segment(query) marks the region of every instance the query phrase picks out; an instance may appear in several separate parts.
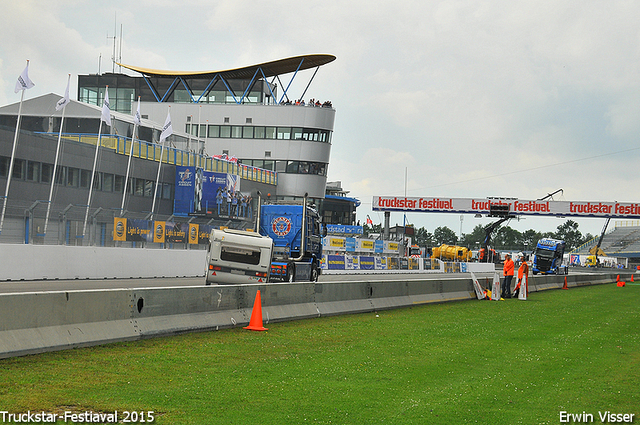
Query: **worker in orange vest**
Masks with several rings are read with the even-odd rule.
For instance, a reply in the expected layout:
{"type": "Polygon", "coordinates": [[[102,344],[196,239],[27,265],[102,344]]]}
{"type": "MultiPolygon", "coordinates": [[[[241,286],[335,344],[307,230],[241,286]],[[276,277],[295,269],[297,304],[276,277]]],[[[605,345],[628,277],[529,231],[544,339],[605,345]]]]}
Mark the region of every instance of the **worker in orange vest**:
{"type": "Polygon", "coordinates": [[[520,257],[521,264],[518,271],[518,279],[517,284],[514,291],[513,297],[518,299],[520,289],[523,282],[523,276],[525,280],[525,287],[522,291],[526,291],[525,294],[528,292],[528,277],[529,267],[525,256],[520,257]]]}
{"type": "Polygon", "coordinates": [[[506,254],[503,268],[503,272],[504,278],[503,285],[501,291],[501,298],[511,298],[511,282],[513,278],[515,266],[510,254],[506,254]]]}

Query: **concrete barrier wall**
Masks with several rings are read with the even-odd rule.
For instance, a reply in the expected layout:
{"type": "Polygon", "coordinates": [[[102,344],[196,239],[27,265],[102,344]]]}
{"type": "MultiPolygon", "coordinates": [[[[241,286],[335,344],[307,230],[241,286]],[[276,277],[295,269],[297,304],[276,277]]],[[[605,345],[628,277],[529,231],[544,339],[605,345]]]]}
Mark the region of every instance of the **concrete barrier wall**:
{"type": "Polygon", "coordinates": [[[182,277],[205,276],[206,250],[147,249],[98,247],[57,246],[25,244],[0,244],[0,280],[80,279],[125,278],[182,277]]]}
{"type": "MultiPolygon", "coordinates": [[[[257,290],[261,292],[263,320],[266,324],[281,321],[351,313],[368,312],[434,302],[440,302],[476,298],[470,277],[433,279],[415,278],[409,275],[396,280],[378,281],[372,278],[360,281],[317,283],[296,283],[128,289],[51,292],[0,295],[0,358],[172,334],[243,326],[249,323],[257,290]]],[[[567,287],[609,283],[615,282],[615,274],[595,275],[571,275],[567,277],[567,287]]],[[[564,284],[564,276],[538,276],[530,279],[530,292],[562,288],[564,284]]]]}

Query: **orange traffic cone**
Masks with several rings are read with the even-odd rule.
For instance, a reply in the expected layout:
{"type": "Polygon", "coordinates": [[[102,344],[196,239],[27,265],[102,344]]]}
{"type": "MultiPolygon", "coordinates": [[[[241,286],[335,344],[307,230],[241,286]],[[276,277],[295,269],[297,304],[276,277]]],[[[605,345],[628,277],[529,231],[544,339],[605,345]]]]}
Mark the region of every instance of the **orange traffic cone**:
{"type": "Polygon", "coordinates": [[[564,280],[564,285],[562,289],[568,290],[566,289],[568,289],[567,282],[567,278],[565,275],[564,280]]]}
{"type": "Polygon", "coordinates": [[[625,282],[624,281],[620,281],[620,275],[617,275],[617,280],[616,282],[618,287],[623,287],[625,286],[625,282]]]}
{"type": "Polygon", "coordinates": [[[243,328],[245,329],[257,331],[265,331],[269,329],[263,327],[262,315],[261,302],[260,290],[258,290],[256,296],[249,325],[243,328]]]}
{"type": "Polygon", "coordinates": [[[634,277],[632,273],[630,281],[633,282],[634,282],[634,277]]]}

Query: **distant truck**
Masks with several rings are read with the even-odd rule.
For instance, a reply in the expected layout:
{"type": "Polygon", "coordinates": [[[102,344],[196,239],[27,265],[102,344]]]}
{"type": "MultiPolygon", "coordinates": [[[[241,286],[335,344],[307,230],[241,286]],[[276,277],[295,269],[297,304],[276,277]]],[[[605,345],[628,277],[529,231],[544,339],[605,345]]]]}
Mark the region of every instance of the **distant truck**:
{"type": "Polygon", "coordinates": [[[532,274],[568,274],[568,267],[563,264],[563,259],[565,247],[565,241],[549,238],[544,238],[539,240],[533,254],[532,274]]]}
{"type": "Polygon", "coordinates": [[[226,229],[212,231],[207,258],[207,271],[206,284],[218,283],[249,283],[273,281],[317,281],[321,272],[320,263],[322,256],[322,249],[320,217],[315,209],[307,205],[306,196],[301,204],[281,203],[261,205],[259,198],[256,228],[259,233],[226,229]]]}

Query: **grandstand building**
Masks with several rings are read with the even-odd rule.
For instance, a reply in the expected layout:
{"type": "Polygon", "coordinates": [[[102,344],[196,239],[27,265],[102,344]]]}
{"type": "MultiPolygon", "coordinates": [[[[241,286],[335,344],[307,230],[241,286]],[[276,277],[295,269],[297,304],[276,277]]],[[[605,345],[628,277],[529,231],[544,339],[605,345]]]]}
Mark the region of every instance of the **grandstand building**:
{"type": "MultiPolygon", "coordinates": [[[[125,65],[140,76],[111,73],[78,76],[78,100],[66,105],[60,156],[55,177],[53,171],[62,113],[54,108],[61,96],[50,94],[25,100],[22,108],[20,129],[7,204],[7,217],[0,236],[1,242],[113,245],[114,217],[122,215],[131,219],[181,220],[204,225],[246,228],[251,226],[248,211],[256,204],[258,194],[273,199],[293,200],[308,195],[327,220],[334,216],[342,225],[353,219],[357,199],[333,199],[327,206],[347,213],[323,212],[335,110],[329,102],[303,106],[297,103],[306,93],[294,97],[286,91],[291,81],[282,82],[283,75],[316,69],[336,59],[329,55],[306,55],[232,70],[196,73],[160,71],[125,65]],[[202,199],[203,189],[184,193],[182,178],[201,179],[204,172],[205,181],[225,179],[232,182],[239,196],[232,212],[225,199],[222,211],[213,199],[202,199]],[[112,126],[103,126],[89,212],[90,236],[83,233],[82,217],[87,205],[93,162],[106,86],[108,86],[112,126]],[[158,142],[168,110],[171,115],[173,131],[164,150],[158,142]],[[55,179],[49,227],[44,234],[45,213],[52,179],[55,179]],[[134,138],[134,112],[139,98],[142,119],[134,138]],[[250,205],[240,207],[240,193],[250,205]]],[[[0,107],[0,191],[5,194],[19,103],[0,107]]]]}

